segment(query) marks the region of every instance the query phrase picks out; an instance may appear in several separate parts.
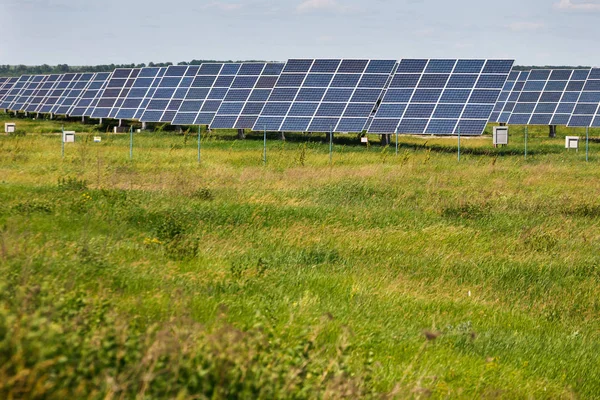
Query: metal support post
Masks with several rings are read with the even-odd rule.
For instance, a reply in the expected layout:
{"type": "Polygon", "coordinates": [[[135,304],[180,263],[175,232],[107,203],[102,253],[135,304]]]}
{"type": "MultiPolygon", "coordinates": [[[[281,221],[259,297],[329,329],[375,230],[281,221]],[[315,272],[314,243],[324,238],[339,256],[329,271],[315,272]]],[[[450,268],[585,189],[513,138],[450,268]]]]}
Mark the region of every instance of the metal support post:
{"type": "Polygon", "coordinates": [[[525,129],[525,137],[524,158],[527,159],[528,149],[527,150],[528,140],[528,126],[526,126],[525,129]]]}
{"type": "Polygon", "coordinates": [[[263,157],[263,163],[266,167],[267,161],[267,136],[266,125],[264,128],[264,138],[263,157]]]}
{"type": "Polygon", "coordinates": [[[199,125],[198,130],[198,152],[197,156],[198,162],[200,165],[201,159],[201,125],[199,125]]]}
{"type": "Polygon", "coordinates": [[[133,126],[131,126],[130,129],[130,159],[133,159],[133,126]]]}

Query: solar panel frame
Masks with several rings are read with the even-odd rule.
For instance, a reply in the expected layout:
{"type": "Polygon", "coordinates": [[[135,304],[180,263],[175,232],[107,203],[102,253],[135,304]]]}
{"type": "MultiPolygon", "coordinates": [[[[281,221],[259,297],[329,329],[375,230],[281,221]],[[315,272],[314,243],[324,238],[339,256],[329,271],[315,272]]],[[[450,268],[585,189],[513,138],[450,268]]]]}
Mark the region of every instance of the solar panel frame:
{"type": "Polygon", "coordinates": [[[387,134],[396,133],[448,135],[457,134],[477,136],[482,134],[511,72],[514,60],[476,59],[403,59],[399,63],[368,130],[371,133],[387,134]]]}

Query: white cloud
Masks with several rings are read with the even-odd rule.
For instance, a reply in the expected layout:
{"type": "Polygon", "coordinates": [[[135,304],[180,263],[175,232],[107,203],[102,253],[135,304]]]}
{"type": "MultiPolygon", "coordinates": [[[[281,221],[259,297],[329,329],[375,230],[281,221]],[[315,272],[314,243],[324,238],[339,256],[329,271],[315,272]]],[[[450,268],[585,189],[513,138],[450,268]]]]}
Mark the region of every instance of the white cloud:
{"type": "Polygon", "coordinates": [[[531,22],[523,21],[521,22],[515,22],[508,25],[508,28],[513,31],[519,32],[526,31],[536,31],[541,29],[545,27],[545,23],[535,22],[531,22]]]}
{"type": "Polygon", "coordinates": [[[574,2],[571,0],[561,0],[553,5],[555,9],[564,10],[587,11],[600,11],[600,3],[596,0],[589,1],[585,2],[574,2]]]}
{"type": "Polygon", "coordinates": [[[297,11],[300,12],[327,11],[340,12],[348,11],[349,7],[344,6],[338,3],[337,0],[306,0],[297,6],[297,11]]]}

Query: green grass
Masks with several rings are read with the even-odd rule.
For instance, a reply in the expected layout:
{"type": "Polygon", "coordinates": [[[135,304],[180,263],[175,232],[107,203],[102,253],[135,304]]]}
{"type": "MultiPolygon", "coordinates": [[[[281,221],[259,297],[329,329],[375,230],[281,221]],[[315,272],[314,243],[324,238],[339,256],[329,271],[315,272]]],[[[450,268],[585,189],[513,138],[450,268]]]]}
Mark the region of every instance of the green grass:
{"type": "Polygon", "coordinates": [[[136,133],[133,160],[129,160],[129,135],[103,135],[102,144],[92,143],[90,135],[81,135],[62,152],[58,133],[62,122],[18,120],[18,128],[30,134],[0,138],[0,397],[107,397],[320,398],[384,397],[395,398],[595,398],[600,392],[600,286],[600,167],[600,142],[590,142],[590,163],[585,163],[585,153],[564,150],[564,134],[585,135],[582,131],[560,128],[556,139],[547,139],[547,128],[529,129],[529,158],[523,157],[524,127],[511,127],[511,145],[494,150],[489,136],[464,139],[460,164],[456,156],[456,138],[400,137],[400,150],[379,147],[373,135],[370,147],[361,146],[355,136],[336,136],[332,167],[324,136],[289,135],[285,143],[269,137],[267,166],[262,163],[262,135],[256,132],[241,142],[231,130],[202,135],[202,164],[197,164],[195,134],[136,133]]]}

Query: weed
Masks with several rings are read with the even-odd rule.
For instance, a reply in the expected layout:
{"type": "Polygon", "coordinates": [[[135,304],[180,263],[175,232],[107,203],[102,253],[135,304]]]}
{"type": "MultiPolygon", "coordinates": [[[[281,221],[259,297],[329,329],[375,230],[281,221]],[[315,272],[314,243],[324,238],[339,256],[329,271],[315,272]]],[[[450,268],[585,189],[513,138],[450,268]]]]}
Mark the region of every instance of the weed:
{"type": "Polygon", "coordinates": [[[215,198],[212,192],[209,188],[204,187],[198,189],[193,192],[191,196],[192,198],[204,201],[211,201],[215,198]]]}
{"type": "Polygon", "coordinates": [[[52,214],[54,210],[53,204],[47,201],[34,199],[21,202],[14,206],[13,208],[17,213],[27,215],[34,213],[52,214]]]}
{"type": "Polygon", "coordinates": [[[88,182],[83,179],[79,179],[75,177],[64,177],[58,179],[58,186],[57,184],[59,190],[70,191],[82,191],[87,190],[88,186],[88,182]]]}

